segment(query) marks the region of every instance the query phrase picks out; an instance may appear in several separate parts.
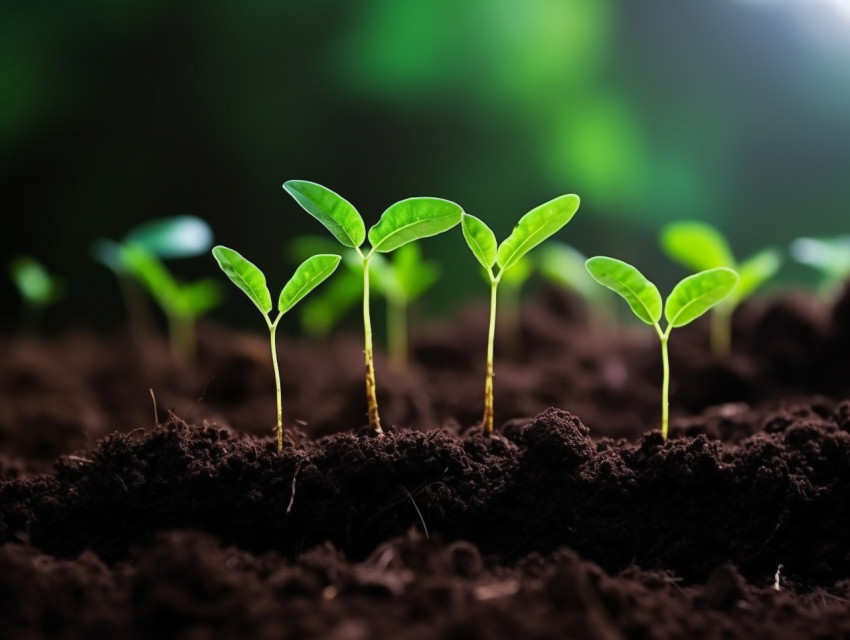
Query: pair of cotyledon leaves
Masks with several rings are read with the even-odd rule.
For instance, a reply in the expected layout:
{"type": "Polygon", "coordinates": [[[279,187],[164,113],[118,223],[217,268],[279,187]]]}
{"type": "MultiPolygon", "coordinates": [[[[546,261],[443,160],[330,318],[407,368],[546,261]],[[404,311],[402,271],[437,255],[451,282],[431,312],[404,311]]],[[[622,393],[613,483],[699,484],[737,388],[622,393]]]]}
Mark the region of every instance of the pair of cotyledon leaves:
{"type": "Polygon", "coordinates": [[[729,294],[739,282],[739,276],[734,270],[724,267],[712,268],[685,278],[676,285],[664,303],[658,290],[639,270],[625,262],[605,256],[597,256],[587,260],[586,267],[591,276],[601,284],[616,292],[626,300],[635,315],[644,323],[658,327],[663,313],[668,323],[668,329],[686,325],[703,314],[729,294]]]}
{"type": "Polygon", "coordinates": [[[547,202],[531,210],[520,219],[509,236],[499,245],[494,233],[483,221],[472,215],[464,213],[462,217],[462,229],[464,237],[474,256],[494,279],[492,268],[497,265],[500,269],[498,279],[508,269],[514,266],[532,249],[561,229],[571,219],[578,209],[581,200],[576,194],[567,194],[547,202]]]}
{"type": "Polygon", "coordinates": [[[746,299],[777,272],[782,262],[781,254],[777,248],[766,248],[739,262],[735,258],[727,241],[719,230],[707,223],[693,220],[684,220],[668,223],[661,232],[660,241],[665,252],[678,263],[695,271],[705,270],[720,267],[725,267],[735,270],[739,276],[739,282],[724,303],[733,306],[746,299]]]}

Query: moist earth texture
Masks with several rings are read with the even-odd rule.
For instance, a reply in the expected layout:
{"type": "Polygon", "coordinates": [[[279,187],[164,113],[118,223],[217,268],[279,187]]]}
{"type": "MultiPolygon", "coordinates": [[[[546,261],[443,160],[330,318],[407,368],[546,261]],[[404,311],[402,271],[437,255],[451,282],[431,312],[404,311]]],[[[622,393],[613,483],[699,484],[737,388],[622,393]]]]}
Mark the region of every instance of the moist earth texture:
{"type": "Polygon", "coordinates": [[[172,363],[163,340],[144,333],[105,337],[79,332],[43,340],[21,336],[0,337],[0,637],[5,638],[521,638],[850,638],[850,289],[832,305],[799,295],[745,305],[735,315],[733,355],[718,359],[709,352],[707,323],[699,320],[671,337],[671,437],[664,443],[659,433],[661,360],[657,340],[648,328],[592,322],[576,300],[551,290],[523,310],[520,326],[497,334],[495,434],[486,437],[477,426],[482,407],[487,311],[473,307],[447,322],[416,332],[409,369],[400,370],[377,354],[378,398],[388,433],[375,437],[364,426],[362,347],[354,334],[319,342],[279,341],[287,442],[278,454],[271,432],[276,400],[266,338],[203,324],[198,355],[193,363],[172,363]]]}

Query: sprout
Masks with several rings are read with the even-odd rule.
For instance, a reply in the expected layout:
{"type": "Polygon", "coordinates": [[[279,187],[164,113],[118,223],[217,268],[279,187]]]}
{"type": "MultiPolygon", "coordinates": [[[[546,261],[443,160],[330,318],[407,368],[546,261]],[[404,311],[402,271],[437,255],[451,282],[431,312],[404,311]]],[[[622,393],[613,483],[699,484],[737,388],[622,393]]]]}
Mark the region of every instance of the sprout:
{"type": "Polygon", "coordinates": [[[516,262],[510,270],[506,271],[502,279],[502,294],[499,299],[499,316],[502,320],[498,337],[501,347],[512,357],[517,357],[522,350],[520,300],[522,288],[534,273],[536,266],[533,260],[526,254],[516,262]]]}
{"type": "Polygon", "coordinates": [[[122,247],[130,244],[143,248],[155,258],[164,259],[183,258],[197,256],[209,250],[212,245],[213,237],[212,231],[208,224],[199,217],[186,215],[157,219],[141,224],[128,232],[121,243],[105,239],[96,240],[91,248],[94,259],[110,269],[116,276],[127,308],[130,324],[136,333],[146,324],[146,306],[139,290],[133,281],[131,269],[122,259],[122,247]]]}
{"type": "Polygon", "coordinates": [[[726,240],[718,229],[708,224],[698,221],[678,221],[666,225],[661,232],[661,245],[667,255],[680,264],[695,271],[700,271],[724,266],[735,271],[740,275],[739,283],[725,300],[713,309],[711,319],[711,340],[712,350],[716,355],[725,356],[731,351],[731,318],[738,305],[750,296],[777,272],[782,262],[779,249],[768,248],[758,252],[740,263],[736,261],[726,240]]]}
{"type": "Polygon", "coordinates": [[[276,331],[281,318],[311,291],[331,275],[336,269],[340,261],[340,256],[320,254],[307,259],[298,267],[293,275],[283,288],[278,300],[278,313],[273,322],[269,315],[272,309],[271,295],[267,287],[265,276],[257,267],[235,251],[223,246],[215,246],[212,251],[213,255],[221,268],[231,281],[244,292],[262,313],[270,332],[271,353],[276,385],[277,413],[276,431],[278,452],[282,451],[283,442],[281,385],[276,346],[276,331]]]}
{"type": "Polygon", "coordinates": [[[580,201],[578,195],[568,194],[554,199],[535,208],[521,218],[509,236],[499,245],[493,231],[478,217],[463,213],[461,225],[464,237],[474,256],[484,268],[490,283],[490,312],[485,383],[485,398],[482,426],[485,433],[492,433],[494,413],[493,404],[493,358],[498,286],[507,271],[513,267],[532,249],[558,231],[569,222],[579,207],[580,201]],[[499,267],[498,273],[494,273],[494,265],[499,267]]]}
{"type": "Polygon", "coordinates": [[[197,319],[219,305],[224,297],[219,283],[210,279],[203,279],[188,283],[182,283],[176,280],[160,260],[149,250],[142,245],[129,242],[119,248],[120,263],[125,271],[136,278],[156,301],[164,313],[168,322],[171,351],[175,361],[186,361],[194,356],[196,347],[195,328],[197,319]]]}
{"type": "Polygon", "coordinates": [[[21,320],[22,328],[36,331],[39,322],[44,309],[61,299],[65,294],[65,284],[61,278],[52,276],[40,262],[31,256],[17,256],[9,263],[9,274],[23,301],[21,320]]]}
{"type": "Polygon", "coordinates": [[[822,275],[821,292],[825,297],[833,297],[841,286],[850,276],[850,235],[841,235],[829,238],[816,238],[804,237],[794,240],[791,246],[791,253],[796,261],[818,270],[822,275]]]}
{"type": "Polygon", "coordinates": [[[421,249],[418,243],[412,242],[398,249],[393,255],[391,260],[379,260],[380,256],[375,256],[372,264],[376,287],[383,295],[387,303],[387,318],[388,348],[390,360],[402,369],[407,368],[408,352],[408,338],[407,317],[409,305],[423,295],[439,278],[440,268],[436,262],[423,259],[421,249]]]}
{"type": "Polygon", "coordinates": [[[366,389],[369,425],[377,433],[382,433],[377,402],[369,299],[370,263],[376,254],[391,252],[412,241],[442,233],[459,224],[462,210],[457,204],[440,198],[425,197],[409,198],[391,205],[368,231],[368,239],[371,246],[365,253],[362,248],[367,236],[364,221],[356,209],[346,200],[334,192],[318,184],[307,181],[291,180],[282,186],[304,209],[322,223],[337,239],[343,246],[354,249],[363,264],[363,298],[364,350],[366,373],[366,389]]]}
{"type": "Polygon", "coordinates": [[[614,291],[625,299],[633,312],[641,321],[654,327],[661,342],[663,370],[662,397],[662,416],[661,429],[663,440],[667,439],[668,430],[669,390],[669,364],[667,343],[672,329],[686,325],[703,314],[731,293],[740,280],[738,274],[731,269],[723,267],[706,270],[685,278],[676,285],[663,304],[658,288],[632,265],[610,257],[596,256],[587,260],[586,269],[596,281],[614,291]],[[662,305],[667,324],[666,330],[661,328],[662,305]]]}

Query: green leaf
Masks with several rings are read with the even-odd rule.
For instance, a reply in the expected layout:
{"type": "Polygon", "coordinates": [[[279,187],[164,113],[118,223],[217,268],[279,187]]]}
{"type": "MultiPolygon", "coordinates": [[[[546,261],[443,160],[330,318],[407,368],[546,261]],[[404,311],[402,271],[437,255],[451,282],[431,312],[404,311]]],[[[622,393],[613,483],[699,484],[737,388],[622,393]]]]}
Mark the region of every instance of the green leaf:
{"type": "Polygon", "coordinates": [[[667,224],[662,230],[660,238],[662,248],[669,257],[680,264],[695,271],[700,271],[720,267],[736,268],[736,261],[726,240],[718,229],[709,224],[699,221],[678,221],[667,224]]]}
{"type": "Polygon", "coordinates": [[[755,254],[741,263],[738,268],[739,282],[731,296],[737,302],[747,299],[762,285],[776,274],[782,263],[782,258],[778,249],[768,248],[755,254]]]}
{"type": "Polygon", "coordinates": [[[97,239],[92,243],[91,250],[93,258],[117,274],[123,273],[124,269],[120,257],[120,245],[116,242],[106,239],[97,239]]]}
{"type": "Polygon", "coordinates": [[[293,307],[311,291],[326,279],[335,271],[341,260],[341,255],[320,254],[307,259],[297,268],[294,274],[286,284],[281,292],[278,303],[278,310],[282,315],[293,307]]]}
{"type": "Polygon", "coordinates": [[[211,279],[204,279],[181,285],[179,293],[179,305],[183,314],[192,317],[200,317],[219,305],[223,299],[224,293],[219,282],[211,279]]]}
{"type": "Polygon", "coordinates": [[[57,289],[55,281],[39,261],[29,256],[18,256],[10,262],[10,274],[20,294],[25,300],[38,305],[48,305],[56,299],[57,289]]]}
{"type": "Polygon", "coordinates": [[[178,305],[179,291],[179,285],[159,259],[145,247],[137,244],[126,244],[120,247],[119,254],[121,262],[125,270],[134,276],[147,290],[160,306],[167,310],[176,310],[178,305]]]}
{"type": "Polygon", "coordinates": [[[831,238],[812,238],[806,237],[796,239],[791,246],[791,251],[794,259],[801,263],[819,270],[831,280],[842,280],[850,275],[850,234],[831,238]]]}
{"type": "Polygon", "coordinates": [[[252,263],[247,260],[236,251],[220,245],[213,248],[212,253],[220,267],[232,282],[244,292],[265,316],[272,310],[271,296],[266,284],[266,279],[262,272],[252,263]]]}
{"type": "Polygon", "coordinates": [[[312,296],[300,307],[300,323],[303,330],[307,333],[313,335],[325,335],[345,317],[362,299],[362,261],[359,262],[360,274],[351,269],[344,269],[316,294],[312,296]]]}
{"type": "Polygon", "coordinates": [[[352,248],[356,248],[362,245],[366,237],[365,226],[362,218],[352,204],[334,192],[314,182],[295,180],[291,180],[284,183],[283,187],[304,209],[318,220],[345,246],[352,248]]]}
{"type": "Polygon", "coordinates": [[[464,237],[473,254],[486,270],[491,270],[496,263],[497,253],[497,241],[493,232],[483,221],[476,217],[463,212],[461,221],[462,231],[464,237]]]}
{"type": "Polygon", "coordinates": [[[665,304],[665,316],[670,326],[679,327],[686,325],[703,314],[729,294],[737,284],[739,280],[738,274],[730,268],[720,267],[703,271],[685,278],[676,285],[668,297],[665,304]]]}
{"type": "Polygon", "coordinates": [[[511,234],[498,246],[497,262],[503,271],[509,268],[526,253],[561,229],[571,219],[578,209],[580,202],[579,197],[573,193],[556,198],[533,209],[522,217],[514,228],[511,234]]]}
{"type": "Polygon", "coordinates": [[[533,274],[535,267],[533,260],[526,255],[521,258],[512,265],[511,268],[504,272],[502,280],[505,284],[515,289],[520,289],[531,276],[533,274]]]}
{"type": "Polygon", "coordinates": [[[176,216],[151,221],[138,226],[129,232],[125,238],[125,243],[140,245],[155,256],[165,259],[196,256],[208,251],[213,242],[213,233],[208,224],[200,218],[195,216],[176,216]]]}
{"type": "Polygon", "coordinates": [[[617,293],[627,301],[633,312],[640,320],[650,325],[656,325],[662,317],[662,300],[657,287],[632,265],[613,258],[602,256],[596,256],[587,260],[585,264],[587,270],[596,281],[617,293]]]}
{"type": "Polygon", "coordinates": [[[439,264],[434,261],[423,259],[420,245],[415,242],[403,246],[393,253],[392,266],[397,281],[406,301],[410,302],[417,299],[439,279],[440,271],[439,264]]]}
{"type": "Polygon", "coordinates": [[[589,300],[596,300],[611,294],[604,288],[600,288],[590,276],[585,267],[587,257],[573,247],[564,243],[555,241],[548,241],[540,250],[538,261],[538,268],[542,276],[556,285],[573,290],[583,297],[589,300]]]}
{"type": "Polygon", "coordinates": [[[369,230],[368,237],[374,251],[385,253],[392,251],[409,242],[442,233],[461,222],[462,208],[453,202],[439,198],[425,197],[405,199],[390,206],[382,215],[378,223],[369,230]]]}

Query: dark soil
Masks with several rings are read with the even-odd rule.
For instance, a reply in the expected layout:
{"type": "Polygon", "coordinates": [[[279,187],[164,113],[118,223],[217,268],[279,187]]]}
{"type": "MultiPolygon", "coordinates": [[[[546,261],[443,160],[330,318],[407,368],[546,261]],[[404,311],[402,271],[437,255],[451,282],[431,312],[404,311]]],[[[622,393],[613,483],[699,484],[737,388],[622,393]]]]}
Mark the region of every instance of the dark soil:
{"type": "Polygon", "coordinates": [[[288,446],[278,455],[269,431],[274,415],[273,380],[265,338],[204,326],[197,363],[174,366],[160,340],[74,334],[50,341],[5,338],[0,344],[0,637],[113,638],[683,638],[830,638],[850,636],[850,289],[832,309],[800,296],[743,307],[735,318],[735,355],[723,361],[709,355],[704,321],[678,331],[672,338],[671,440],[664,444],[657,430],[661,356],[653,333],[645,328],[589,327],[579,304],[553,292],[523,315],[521,355],[506,353],[511,337],[503,335],[496,382],[497,435],[484,437],[475,424],[481,413],[486,317],[476,308],[417,337],[411,369],[405,373],[378,359],[379,399],[388,434],[377,438],[362,431],[365,412],[360,347],[354,336],[314,344],[280,341],[288,446]]]}

